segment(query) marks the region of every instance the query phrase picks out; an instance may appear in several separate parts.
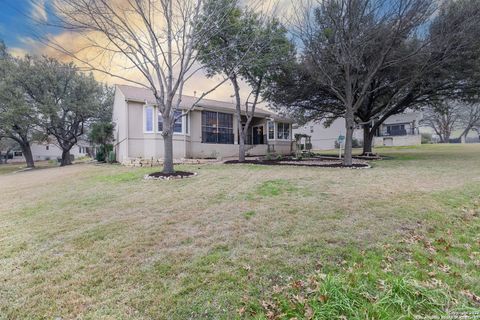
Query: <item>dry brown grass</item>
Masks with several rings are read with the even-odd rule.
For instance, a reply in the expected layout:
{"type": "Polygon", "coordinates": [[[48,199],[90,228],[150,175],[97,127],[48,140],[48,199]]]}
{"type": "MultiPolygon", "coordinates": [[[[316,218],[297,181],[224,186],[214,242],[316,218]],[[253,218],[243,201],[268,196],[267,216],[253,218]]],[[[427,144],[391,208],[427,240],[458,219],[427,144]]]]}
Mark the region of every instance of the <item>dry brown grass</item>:
{"type": "Polygon", "coordinates": [[[277,167],[242,165],[211,165],[181,166],[182,170],[196,171],[200,174],[195,178],[173,181],[143,181],[143,174],[156,170],[114,166],[76,165],[0,176],[0,262],[0,319],[47,318],[125,319],[221,317],[230,318],[245,298],[262,296],[262,290],[287,277],[313,270],[318,263],[327,260],[335,262],[348,258],[348,248],[364,249],[377,247],[397,237],[401,232],[426,219],[436,206],[431,194],[480,184],[480,145],[462,146],[429,146],[418,148],[384,149],[394,159],[376,162],[373,169],[358,170],[293,167],[277,167]]]}

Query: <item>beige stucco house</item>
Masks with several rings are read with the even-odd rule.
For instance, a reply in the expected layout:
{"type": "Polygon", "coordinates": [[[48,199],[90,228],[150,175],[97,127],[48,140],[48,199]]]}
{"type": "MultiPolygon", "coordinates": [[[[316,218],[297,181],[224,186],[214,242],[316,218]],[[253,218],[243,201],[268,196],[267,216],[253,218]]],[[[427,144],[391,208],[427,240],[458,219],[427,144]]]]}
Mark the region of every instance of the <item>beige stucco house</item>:
{"type": "MultiPolygon", "coordinates": [[[[238,155],[238,130],[235,112],[235,107],[234,103],[206,99],[202,99],[194,109],[189,111],[190,107],[197,99],[189,96],[183,96],[180,108],[183,115],[177,122],[174,127],[173,147],[175,159],[200,158],[221,158],[234,157],[238,155]]],[[[161,115],[155,105],[155,99],[150,90],[126,85],[116,85],[113,118],[115,125],[115,148],[117,161],[124,163],[133,159],[163,159],[163,139],[161,135],[163,124],[161,115]]],[[[292,150],[292,121],[281,117],[265,109],[257,108],[251,124],[251,132],[248,138],[247,155],[256,156],[265,155],[269,152],[280,154],[290,154],[292,150]]]]}

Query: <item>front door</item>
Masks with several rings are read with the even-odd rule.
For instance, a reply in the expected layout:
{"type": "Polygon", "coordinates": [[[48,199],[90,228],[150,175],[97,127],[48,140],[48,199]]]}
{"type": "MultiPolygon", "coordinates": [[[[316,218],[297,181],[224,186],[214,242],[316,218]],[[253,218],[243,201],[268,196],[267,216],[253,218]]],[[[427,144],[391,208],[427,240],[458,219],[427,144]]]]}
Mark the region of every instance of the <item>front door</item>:
{"type": "Polygon", "coordinates": [[[252,128],[253,132],[252,137],[253,135],[253,144],[256,145],[260,144],[264,144],[264,140],[263,125],[259,126],[253,126],[252,128]]]}

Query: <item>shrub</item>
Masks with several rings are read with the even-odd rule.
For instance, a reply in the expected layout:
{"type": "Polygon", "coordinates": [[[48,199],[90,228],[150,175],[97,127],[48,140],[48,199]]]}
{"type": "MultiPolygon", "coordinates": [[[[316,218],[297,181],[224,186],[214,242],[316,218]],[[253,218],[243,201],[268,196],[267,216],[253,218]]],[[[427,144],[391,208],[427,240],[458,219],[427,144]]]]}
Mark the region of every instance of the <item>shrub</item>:
{"type": "Polygon", "coordinates": [[[276,154],[271,152],[267,152],[266,157],[265,155],[265,159],[270,161],[271,160],[275,160],[276,158],[276,154]]]}
{"type": "Polygon", "coordinates": [[[363,147],[363,143],[358,140],[359,139],[354,138],[352,141],[352,147],[355,148],[359,148],[363,147]]]}
{"type": "MultiPolygon", "coordinates": [[[[359,148],[363,147],[363,142],[362,142],[355,138],[353,138],[352,143],[352,147],[355,148],[359,148]]],[[[334,144],[334,145],[337,150],[340,146],[339,142],[336,140],[334,144]]],[[[344,148],[344,145],[341,147],[344,148]]]]}
{"type": "Polygon", "coordinates": [[[109,152],[108,157],[108,162],[110,163],[112,163],[116,162],[116,155],[114,151],[113,150],[109,152]]]}
{"type": "Polygon", "coordinates": [[[113,145],[109,144],[107,144],[105,148],[102,144],[102,146],[98,147],[95,159],[100,162],[106,162],[108,159],[109,154],[112,150],[113,152],[113,145]]]}
{"type": "Polygon", "coordinates": [[[428,133],[422,133],[421,136],[421,143],[424,144],[428,144],[432,143],[432,134],[428,133]]]}

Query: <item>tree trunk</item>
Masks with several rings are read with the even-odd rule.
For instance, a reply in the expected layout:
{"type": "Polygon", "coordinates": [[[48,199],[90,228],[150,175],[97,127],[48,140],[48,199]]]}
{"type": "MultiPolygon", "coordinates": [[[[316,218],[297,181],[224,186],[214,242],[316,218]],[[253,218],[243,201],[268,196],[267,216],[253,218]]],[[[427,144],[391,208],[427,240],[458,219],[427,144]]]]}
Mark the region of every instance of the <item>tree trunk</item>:
{"type": "Polygon", "coordinates": [[[470,127],[467,127],[462,133],[460,136],[460,139],[461,143],[466,143],[467,138],[469,133],[471,129],[470,127]]]}
{"type": "Polygon", "coordinates": [[[350,112],[348,110],[345,118],[346,122],[346,130],[345,145],[344,156],[343,165],[346,166],[352,166],[353,162],[352,157],[353,135],[354,129],[354,117],[353,112],[350,112]]]}
{"type": "Polygon", "coordinates": [[[61,166],[65,166],[73,164],[72,163],[70,155],[70,150],[64,150],[62,151],[61,166]]]}
{"type": "Polygon", "coordinates": [[[242,128],[241,117],[241,105],[240,88],[237,79],[236,75],[231,75],[230,80],[234,88],[236,105],[236,110],[237,120],[239,139],[239,162],[245,162],[245,138],[246,132],[248,132],[247,123],[245,128],[242,128]]]}
{"type": "Polygon", "coordinates": [[[450,141],[450,133],[445,132],[443,136],[442,143],[449,143],[450,141]]]}
{"type": "Polygon", "coordinates": [[[164,153],[163,170],[162,172],[166,174],[172,174],[174,173],[173,152],[173,137],[172,133],[168,132],[165,132],[163,136],[164,142],[164,153]]]}
{"type": "Polygon", "coordinates": [[[371,154],[373,149],[372,149],[374,134],[374,130],[371,129],[369,124],[365,124],[364,126],[363,124],[363,155],[371,154]]]}
{"type": "Polygon", "coordinates": [[[31,150],[29,142],[20,144],[20,146],[22,150],[22,152],[26,161],[27,167],[29,168],[33,168],[35,167],[32,153],[31,150]]]}
{"type": "Polygon", "coordinates": [[[241,128],[241,123],[239,120],[239,162],[245,162],[245,135],[244,133],[245,131],[246,130],[241,128]]]}

